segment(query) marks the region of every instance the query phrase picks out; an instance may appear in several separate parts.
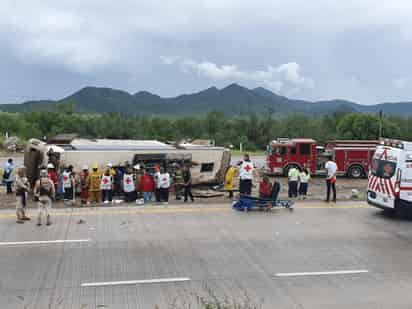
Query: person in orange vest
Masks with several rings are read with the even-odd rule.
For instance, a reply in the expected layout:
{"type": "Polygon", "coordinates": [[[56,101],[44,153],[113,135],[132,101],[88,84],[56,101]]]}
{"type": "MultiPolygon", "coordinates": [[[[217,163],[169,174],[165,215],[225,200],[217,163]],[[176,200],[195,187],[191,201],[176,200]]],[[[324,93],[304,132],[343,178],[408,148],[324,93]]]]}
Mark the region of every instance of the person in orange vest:
{"type": "Polygon", "coordinates": [[[99,204],[101,200],[101,187],[100,189],[101,183],[101,174],[98,170],[98,165],[96,164],[92,166],[92,171],[89,176],[88,186],[89,192],[88,191],[89,202],[99,204]]]}

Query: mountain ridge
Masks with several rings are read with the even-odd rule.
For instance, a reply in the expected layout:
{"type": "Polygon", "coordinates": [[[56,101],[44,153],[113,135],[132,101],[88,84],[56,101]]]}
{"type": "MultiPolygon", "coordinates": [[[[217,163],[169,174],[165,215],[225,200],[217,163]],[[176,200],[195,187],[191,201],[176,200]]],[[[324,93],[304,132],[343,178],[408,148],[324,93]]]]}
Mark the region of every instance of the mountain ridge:
{"type": "Polygon", "coordinates": [[[73,104],[75,112],[86,113],[119,113],[127,115],[194,115],[205,114],[212,111],[219,111],[229,115],[238,115],[252,113],[269,113],[280,114],[301,113],[311,115],[327,114],[342,111],[351,112],[376,113],[382,110],[385,114],[396,115],[412,116],[412,102],[388,102],[372,105],[364,105],[351,101],[340,99],[316,101],[293,99],[279,95],[265,88],[261,87],[250,89],[234,83],[222,88],[210,87],[197,92],[170,97],[163,97],[145,90],[139,91],[133,94],[123,90],[104,87],[87,86],[59,100],[44,100],[28,101],[18,104],[0,104],[0,111],[9,112],[26,112],[47,110],[52,111],[58,110],[60,105],[73,104]]]}

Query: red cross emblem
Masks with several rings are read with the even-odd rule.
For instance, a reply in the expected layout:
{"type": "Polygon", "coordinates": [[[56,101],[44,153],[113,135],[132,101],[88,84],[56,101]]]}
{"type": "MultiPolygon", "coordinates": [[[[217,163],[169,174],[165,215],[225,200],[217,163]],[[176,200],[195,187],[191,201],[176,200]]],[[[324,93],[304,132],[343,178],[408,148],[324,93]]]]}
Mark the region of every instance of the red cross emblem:
{"type": "Polygon", "coordinates": [[[131,183],[131,179],[129,177],[126,179],[126,183],[129,184],[131,183]]]}
{"type": "Polygon", "coordinates": [[[252,168],[250,165],[246,165],[244,168],[246,171],[247,172],[249,173],[252,168]]]}
{"type": "Polygon", "coordinates": [[[167,178],[164,178],[161,180],[166,181],[167,181],[167,178]]]}
{"type": "Polygon", "coordinates": [[[64,176],[63,180],[64,178],[64,181],[67,181],[68,180],[68,176],[64,176]]]}
{"type": "Polygon", "coordinates": [[[107,184],[109,180],[107,178],[103,178],[103,183],[106,184],[107,184]]]}

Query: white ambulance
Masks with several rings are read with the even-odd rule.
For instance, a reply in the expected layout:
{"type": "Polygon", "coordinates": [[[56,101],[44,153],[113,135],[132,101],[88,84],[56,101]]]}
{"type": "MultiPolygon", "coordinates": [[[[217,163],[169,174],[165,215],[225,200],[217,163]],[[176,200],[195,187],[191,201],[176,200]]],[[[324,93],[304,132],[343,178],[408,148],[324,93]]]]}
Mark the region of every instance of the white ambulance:
{"type": "Polygon", "coordinates": [[[402,213],[412,214],[412,142],[408,142],[396,140],[383,140],[381,144],[377,148],[372,160],[368,181],[367,202],[372,205],[387,210],[396,210],[402,213]]]}

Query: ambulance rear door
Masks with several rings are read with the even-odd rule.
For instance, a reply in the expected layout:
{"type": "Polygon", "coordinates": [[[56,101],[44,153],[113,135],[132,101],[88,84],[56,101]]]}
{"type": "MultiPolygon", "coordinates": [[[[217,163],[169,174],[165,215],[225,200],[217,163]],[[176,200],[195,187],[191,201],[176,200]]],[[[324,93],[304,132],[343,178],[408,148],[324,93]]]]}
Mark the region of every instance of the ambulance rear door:
{"type": "Polygon", "coordinates": [[[400,178],[400,185],[399,183],[400,191],[399,196],[400,200],[412,203],[412,151],[404,151],[403,156],[401,159],[400,166],[401,171],[400,178]]]}
{"type": "Polygon", "coordinates": [[[368,189],[367,202],[379,208],[394,209],[397,197],[396,194],[396,182],[399,177],[401,172],[400,168],[400,164],[402,152],[401,149],[391,148],[393,147],[378,146],[372,160],[370,173],[368,181],[368,189]]]}

